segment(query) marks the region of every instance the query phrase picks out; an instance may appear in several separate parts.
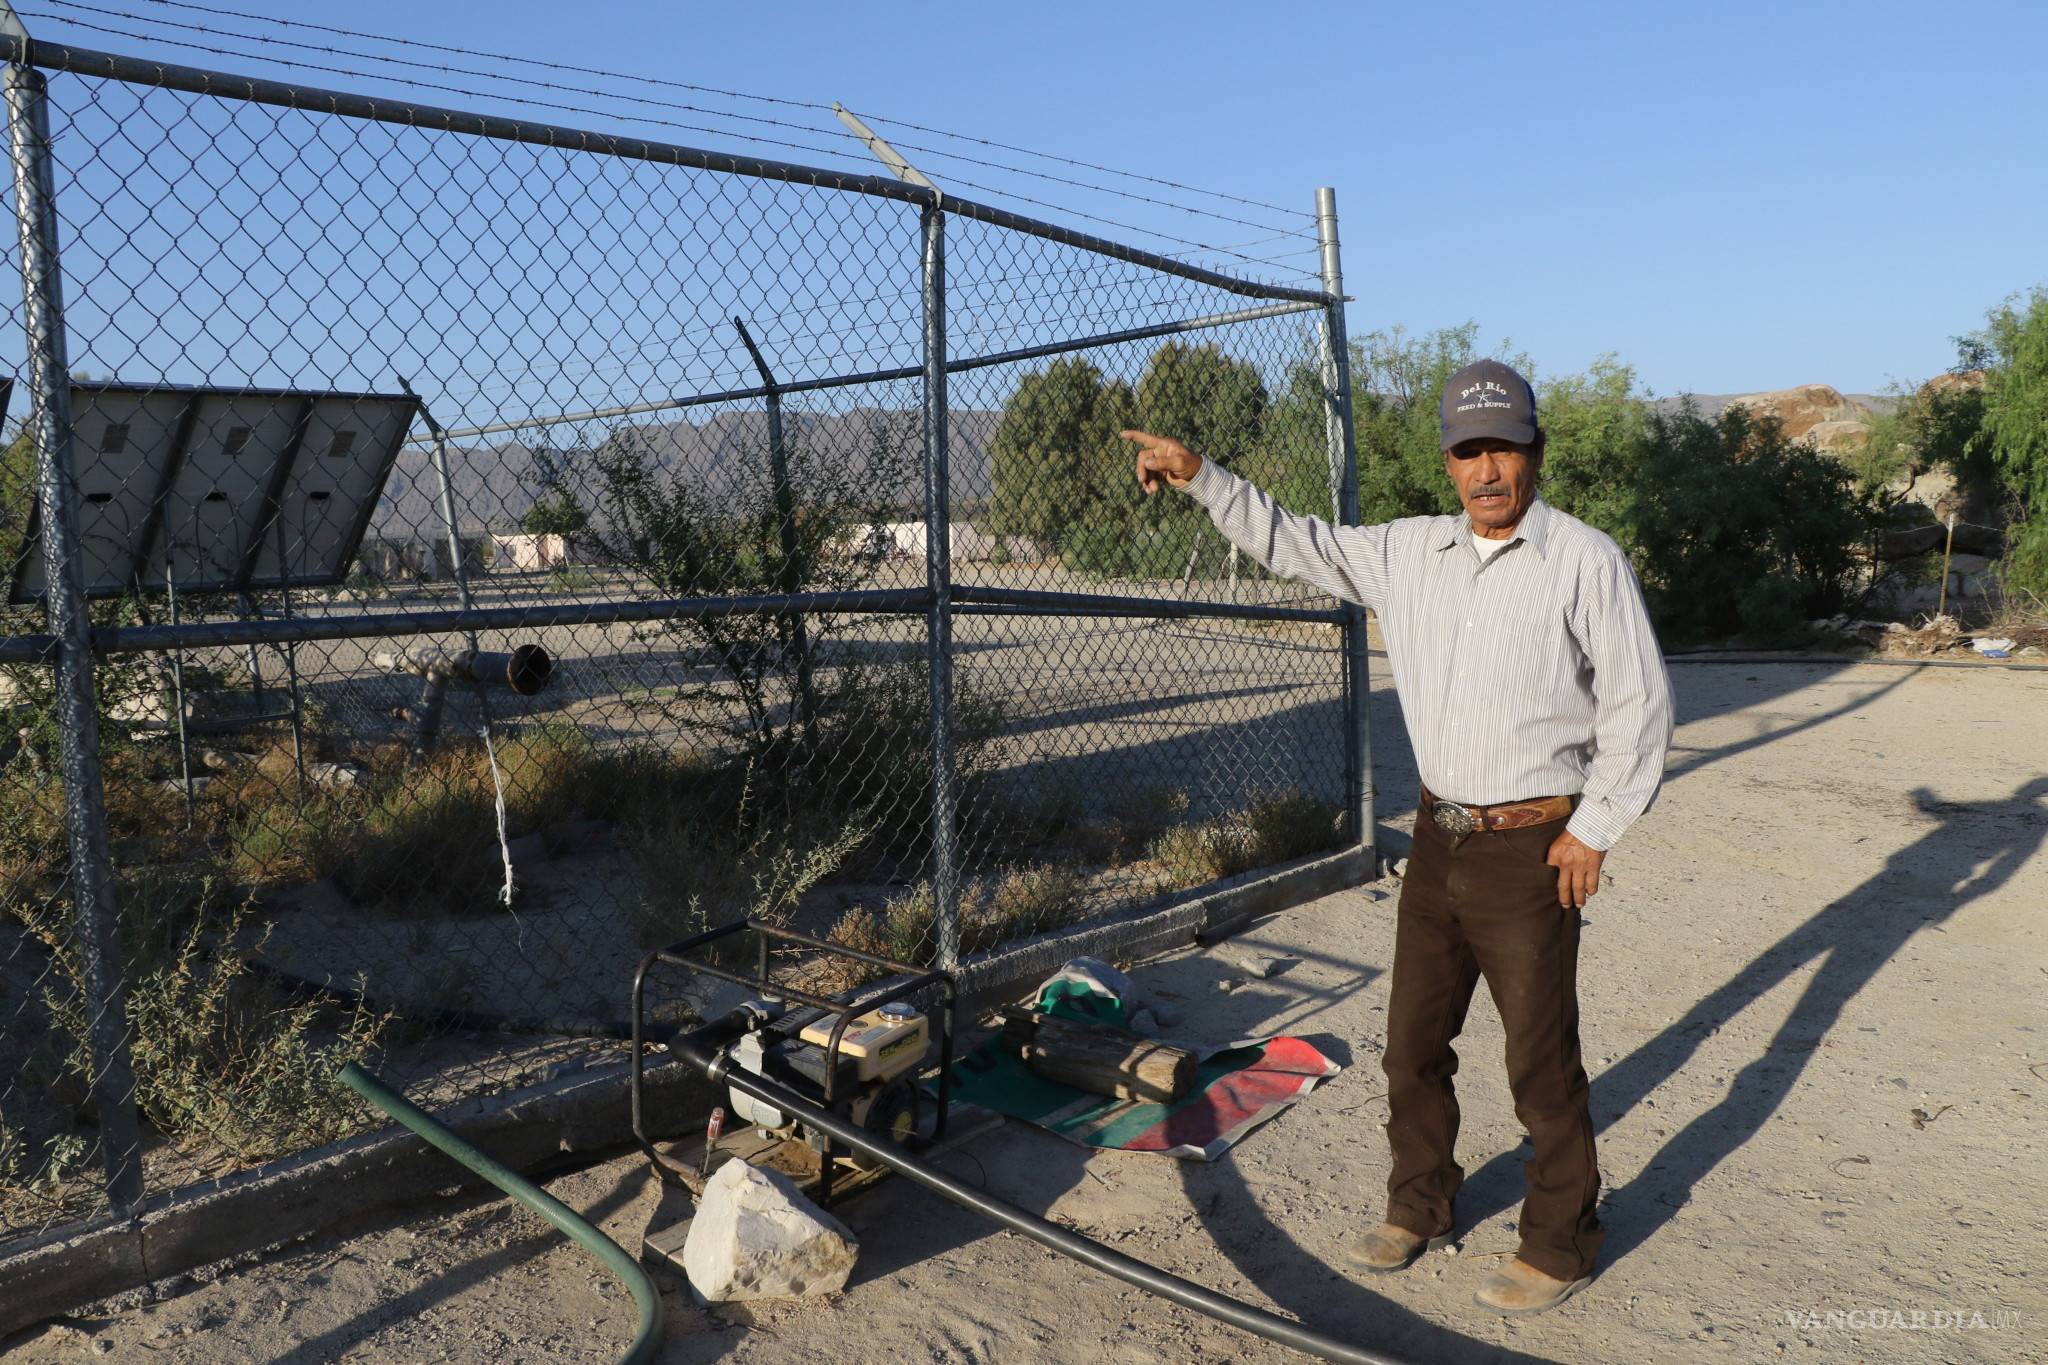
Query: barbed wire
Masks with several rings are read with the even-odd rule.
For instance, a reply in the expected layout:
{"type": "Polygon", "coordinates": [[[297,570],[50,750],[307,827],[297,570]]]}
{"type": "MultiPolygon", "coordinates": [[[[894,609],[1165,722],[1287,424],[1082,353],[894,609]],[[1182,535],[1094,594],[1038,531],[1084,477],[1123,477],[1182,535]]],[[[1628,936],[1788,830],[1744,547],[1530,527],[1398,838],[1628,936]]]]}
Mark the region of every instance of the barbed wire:
{"type": "MultiPolygon", "coordinates": [[[[666,78],[655,77],[380,34],[271,15],[260,15],[181,0],[148,0],[152,5],[221,17],[229,17],[371,41],[587,75],[593,75],[725,97],[831,112],[829,103],[763,95],[666,78]]],[[[968,142],[1233,203],[1299,217],[1313,217],[1306,211],[1136,172],[904,120],[875,116],[874,120],[918,132],[968,142]]]]}
{"type": "Polygon", "coordinates": [[[1083,169],[1130,178],[1134,180],[1289,215],[1313,219],[1312,212],[1189,185],[1155,176],[1121,170],[1100,164],[1017,146],[969,134],[954,132],[908,121],[877,115],[870,122],[973,143],[1023,155],[1034,156],[1083,169]]]}
{"type": "MultiPolygon", "coordinates": [[[[569,84],[500,72],[419,60],[259,34],[242,33],[91,4],[83,0],[45,0],[72,10],[239,41],[318,52],[404,67],[452,73],[564,93],[771,126],[806,133],[827,132],[858,140],[849,130],[817,126],[769,116],[724,111],[690,103],[569,84]]],[[[1314,233],[1307,227],[1282,229],[1275,225],[1198,208],[1159,197],[915,143],[898,142],[899,149],[1011,173],[1260,230],[1312,241],[1314,233]]],[[[77,22],[84,28],[89,23],[59,18],[61,22],[77,22]]]]}
{"type": "MultiPolygon", "coordinates": [[[[371,79],[480,100],[494,100],[586,116],[599,114],[588,107],[499,92],[487,91],[416,77],[374,72],[266,53],[253,53],[189,39],[117,28],[70,16],[19,8],[16,15],[26,19],[46,20],[144,43],[158,43],[245,61],[265,62],[287,67],[359,79],[371,79]]],[[[828,157],[856,159],[837,148],[823,147],[718,127],[636,114],[643,123],[695,133],[704,133],[828,157]]],[[[70,0],[49,0],[60,5],[70,0]]]]}
{"type": "MultiPolygon", "coordinates": [[[[406,67],[464,75],[574,94],[768,125],[808,133],[833,130],[785,119],[718,110],[698,105],[511,75],[505,73],[417,60],[257,34],[245,34],[94,5],[82,0],[43,0],[47,3],[115,18],[242,41],[319,52],[406,67]]],[[[35,15],[123,36],[142,38],[152,36],[93,26],[81,19],[35,15]]],[[[842,130],[849,140],[858,141],[851,132],[842,130]]]]}
{"type": "MultiPolygon", "coordinates": [[[[787,107],[831,112],[830,105],[688,82],[349,29],[344,27],[192,3],[188,0],[148,0],[155,7],[340,36],[367,41],[538,68],[787,107]]],[[[1149,185],[1277,213],[1289,219],[1308,220],[1313,216],[1305,211],[1159,177],[877,114],[874,120],[921,133],[1000,150],[1149,185]]],[[[1275,227],[1188,204],[918,144],[904,144],[913,150],[1218,220],[1267,229],[1275,227]]],[[[237,39],[306,48],[312,45],[259,35],[230,32],[86,4],[79,0],[50,0],[55,3],[140,22],[214,33],[237,39]]],[[[607,91],[598,91],[499,72],[468,72],[485,78],[638,103],[661,103],[607,91]]],[[[706,116],[768,123],[803,131],[852,136],[839,128],[820,128],[757,116],[681,105],[706,116]]],[[[375,52],[348,52],[361,59],[398,65],[433,66],[375,52]]],[[[1288,230],[1309,236],[1306,228],[1288,230]]],[[[1148,229],[1119,224],[1137,232],[1148,229]]],[[[335,51],[329,44],[315,50],[335,51]]]]}
{"type": "MultiPolygon", "coordinates": [[[[609,116],[586,106],[501,92],[485,91],[416,76],[373,72],[268,53],[254,53],[191,39],[118,28],[48,11],[17,9],[20,17],[56,22],[135,41],[163,43],[226,58],[260,62],[358,79],[376,80],[480,100],[495,100],[589,117],[609,116]]],[[[1214,254],[1249,266],[1267,265],[1266,261],[1208,243],[1014,191],[952,176],[949,183],[1000,199],[1005,198],[1056,215],[1063,215],[1187,248],[1186,254],[1214,254]]],[[[857,157],[840,149],[638,113],[634,117],[650,125],[729,138],[819,156],[857,161],[857,157]]],[[[246,34],[225,36],[251,42],[246,34]]],[[[72,4],[75,0],[48,0],[56,4],[72,4]]],[[[1305,277],[1309,272],[1290,272],[1290,277],[1305,277]]],[[[712,112],[711,117],[740,117],[712,112]]],[[[811,132],[801,125],[782,124],[811,132]]],[[[754,119],[759,122],[781,123],[776,120],[754,119]]]]}

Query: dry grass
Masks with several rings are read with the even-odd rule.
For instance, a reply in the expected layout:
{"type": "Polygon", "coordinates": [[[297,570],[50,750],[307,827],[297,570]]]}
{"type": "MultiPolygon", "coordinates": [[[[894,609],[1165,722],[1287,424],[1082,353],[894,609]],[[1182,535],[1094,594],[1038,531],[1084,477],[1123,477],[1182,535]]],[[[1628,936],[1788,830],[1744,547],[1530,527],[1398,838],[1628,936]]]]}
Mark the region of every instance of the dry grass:
{"type": "Polygon", "coordinates": [[[1170,887],[1186,889],[1262,867],[1291,861],[1334,847],[1341,836],[1341,814],[1335,806],[1299,792],[1289,792],[1255,799],[1243,809],[1203,823],[1177,825],[1154,839],[1150,854],[1170,887]]]}
{"type": "MultiPolygon", "coordinates": [[[[1052,931],[1091,914],[1086,875],[1073,865],[1039,864],[1014,869],[963,887],[960,908],[960,950],[963,956],[984,952],[1010,941],[1052,931]]],[[[937,959],[937,934],[934,898],[930,882],[923,882],[879,911],[856,909],[845,914],[828,935],[836,943],[916,966],[929,966],[937,959]]]]}

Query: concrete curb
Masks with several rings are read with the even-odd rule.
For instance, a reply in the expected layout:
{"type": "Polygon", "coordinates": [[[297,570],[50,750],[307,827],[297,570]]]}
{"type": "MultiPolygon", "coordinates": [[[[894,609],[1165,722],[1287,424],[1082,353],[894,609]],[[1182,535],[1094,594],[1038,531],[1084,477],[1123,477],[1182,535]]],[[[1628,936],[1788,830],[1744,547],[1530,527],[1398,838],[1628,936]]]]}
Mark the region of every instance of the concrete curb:
{"type": "MultiPolygon", "coordinates": [[[[0,1339],[49,1319],[167,1278],[273,1248],[352,1220],[483,1183],[402,1128],[393,1127],[148,1200],[136,1216],[72,1225],[0,1257],[0,1339]]],[[[1034,940],[969,965],[960,975],[963,1016],[1008,999],[1079,955],[1112,956],[1130,961],[1244,928],[1253,919],[1371,879],[1376,870],[1371,852],[1356,848],[1244,875],[1200,896],[1067,935],[1034,940]]],[[[627,1063],[619,1060],[505,1095],[469,1101],[435,1115],[457,1133],[515,1170],[529,1171],[567,1153],[617,1150],[630,1132],[627,1063]]],[[[673,1063],[648,1069],[649,1113],[668,1117],[657,1136],[698,1129],[720,1096],[712,1086],[673,1063]]]]}

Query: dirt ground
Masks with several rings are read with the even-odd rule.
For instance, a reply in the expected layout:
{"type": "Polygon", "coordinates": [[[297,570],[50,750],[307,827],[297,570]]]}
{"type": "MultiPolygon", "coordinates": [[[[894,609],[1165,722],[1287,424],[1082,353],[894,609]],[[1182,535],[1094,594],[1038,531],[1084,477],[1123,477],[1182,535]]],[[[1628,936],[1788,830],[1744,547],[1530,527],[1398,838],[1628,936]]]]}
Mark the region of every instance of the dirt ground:
{"type": "MultiPolygon", "coordinates": [[[[961,1176],[1193,1280],[1305,1320],[1323,1331],[1417,1361],[2013,1361],[2046,1359],[2048,1216],[2042,1117],[2048,1113],[2048,857],[2048,670],[1758,662],[1673,664],[1682,720],[1662,800],[1608,862],[1612,881],[1588,910],[1582,964],[1584,1034],[1611,1233],[1594,1285],[1555,1313],[1511,1323],[1474,1308],[1471,1289],[1514,1248],[1521,1137],[1501,1075],[1499,1024],[1482,990],[1464,1036],[1461,1241],[1395,1277],[1358,1277],[1332,1265],[1345,1234],[1377,1216],[1386,1172],[1378,1060],[1393,934],[1393,883],[1344,893],[1281,914],[1230,944],[1172,955],[1137,971],[1147,990],[1176,994],[1191,1036],[1299,1032],[1348,1065],[1345,1071],[1213,1166],[1082,1150],[1015,1123],[943,1159],[961,1176]],[[1221,991],[1244,945],[1292,959],[1279,976],[1221,991]]],[[[81,1359],[360,1361],[613,1360],[631,1332],[631,1302],[576,1249],[513,1205],[469,1196],[418,1209],[414,1221],[314,1239],[210,1278],[163,1286],[153,1301],[68,1320],[5,1343],[10,1363],[81,1359]]],[[[669,1285],[667,1362],[1284,1360],[1287,1352],[1125,1288],[898,1181],[844,1207],[864,1251],[850,1289],[832,1299],[706,1313],[669,1285]]],[[[660,1199],[640,1159],[624,1157],[553,1181],[553,1192],[635,1247],[660,1199]]],[[[1374,698],[1382,818],[1399,828],[1413,776],[1390,693],[1374,698]]]]}

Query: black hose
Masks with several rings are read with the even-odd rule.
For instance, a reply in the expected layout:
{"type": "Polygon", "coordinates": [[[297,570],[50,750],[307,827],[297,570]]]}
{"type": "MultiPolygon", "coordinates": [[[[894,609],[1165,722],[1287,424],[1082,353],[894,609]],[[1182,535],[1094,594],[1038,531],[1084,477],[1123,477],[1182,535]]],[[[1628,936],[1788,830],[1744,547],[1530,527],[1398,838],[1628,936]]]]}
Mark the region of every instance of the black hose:
{"type": "Polygon", "coordinates": [[[1324,1336],[1293,1321],[1236,1300],[1158,1269],[974,1188],[906,1154],[892,1143],[877,1140],[864,1130],[808,1103],[790,1089],[749,1072],[728,1066],[726,1060],[685,1035],[669,1042],[671,1052],[704,1071],[708,1077],[772,1106],[883,1165],[970,1210],[1010,1228],[1054,1250],[1144,1290],[1260,1336],[1321,1359],[1362,1365],[1409,1365],[1404,1361],[1324,1336]]]}

